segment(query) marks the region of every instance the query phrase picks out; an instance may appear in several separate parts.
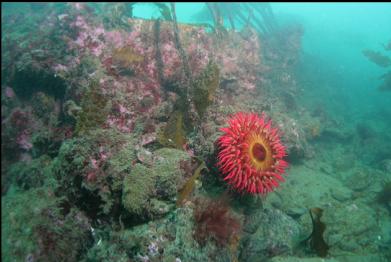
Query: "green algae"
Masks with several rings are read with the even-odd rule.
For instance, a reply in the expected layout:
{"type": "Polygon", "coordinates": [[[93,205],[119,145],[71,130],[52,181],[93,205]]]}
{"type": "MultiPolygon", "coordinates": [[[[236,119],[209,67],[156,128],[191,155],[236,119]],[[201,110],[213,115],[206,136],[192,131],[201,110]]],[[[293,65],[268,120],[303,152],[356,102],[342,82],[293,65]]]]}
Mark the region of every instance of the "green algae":
{"type": "Polygon", "coordinates": [[[7,194],[7,196],[2,198],[2,261],[25,261],[29,258],[35,261],[76,261],[82,252],[84,252],[89,242],[89,227],[87,218],[74,208],[66,212],[58,207],[62,199],[52,196],[53,192],[48,187],[42,187],[23,192],[12,191],[7,194]]]}
{"type": "Polygon", "coordinates": [[[51,158],[45,154],[40,157],[35,159],[28,163],[24,162],[17,162],[9,167],[6,173],[7,183],[15,185],[22,189],[27,190],[31,188],[35,188],[43,186],[47,181],[49,179],[51,179],[51,158]]]}
{"type": "Polygon", "coordinates": [[[148,200],[152,194],[154,188],[156,175],[154,171],[140,164],[136,164],[129,175],[125,177],[123,185],[122,201],[123,205],[128,212],[132,214],[141,215],[147,213],[149,209],[149,205],[148,200]]]}
{"type": "Polygon", "coordinates": [[[54,159],[52,167],[54,177],[57,179],[59,186],[57,190],[59,194],[67,196],[71,202],[79,206],[84,210],[95,213],[110,214],[115,205],[120,202],[120,195],[124,178],[129,174],[132,168],[132,162],[136,159],[133,136],[124,134],[114,129],[97,129],[89,132],[87,136],[73,138],[64,142],[61,147],[57,158],[54,159]],[[92,170],[91,161],[91,157],[101,162],[98,168],[92,170]],[[95,181],[88,181],[87,174],[91,171],[95,173],[95,181]],[[102,151],[106,159],[102,160],[102,151]],[[82,201],[87,198],[89,201],[82,201]]]}

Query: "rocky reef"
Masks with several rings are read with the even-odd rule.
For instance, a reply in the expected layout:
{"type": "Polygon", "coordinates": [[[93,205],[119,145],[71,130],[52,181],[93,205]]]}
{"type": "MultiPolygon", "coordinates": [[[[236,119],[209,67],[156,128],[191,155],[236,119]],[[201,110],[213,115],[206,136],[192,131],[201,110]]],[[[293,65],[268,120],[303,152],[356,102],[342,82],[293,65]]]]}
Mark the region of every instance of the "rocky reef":
{"type": "MultiPolygon", "coordinates": [[[[300,26],[276,26],[270,5],[254,4],[255,12],[262,12],[267,19],[263,27],[258,20],[250,20],[248,25],[240,29],[233,22],[243,20],[241,12],[235,16],[216,3],[207,7],[214,14],[213,25],[177,23],[175,5],[155,3],[161,16],[157,19],[141,19],[131,15],[135,3],[96,4],[71,3],[26,6],[28,19],[21,13],[2,14],[7,20],[2,25],[2,147],[2,260],[7,261],[197,261],[294,261],[298,258],[316,261],[317,251],[304,243],[313,230],[308,210],[317,206],[324,210],[322,220],[327,227],[323,235],[330,247],[327,256],[331,262],[335,257],[366,256],[383,261],[391,256],[388,245],[391,241],[385,219],[390,208],[375,199],[387,194],[382,189],[389,183],[390,155],[372,153],[359,146],[349,148],[348,143],[379,143],[373,132],[361,127],[344,127],[339,120],[322,108],[310,108],[301,104],[298,97],[302,89],[296,69],[300,56],[302,30],[300,26]],[[263,198],[238,193],[227,185],[216,166],[220,128],[227,126],[227,119],[236,112],[266,112],[281,133],[281,143],[285,145],[291,167],[287,171],[286,182],[263,198]],[[220,15],[232,20],[233,29],[222,26],[220,15]],[[357,163],[356,155],[369,155],[366,166],[357,163]],[[374,169],[368,168],[374,163],[378,163],[374,169]]],[[[240,10],[248,10],[245,3],[240,10]]]]}

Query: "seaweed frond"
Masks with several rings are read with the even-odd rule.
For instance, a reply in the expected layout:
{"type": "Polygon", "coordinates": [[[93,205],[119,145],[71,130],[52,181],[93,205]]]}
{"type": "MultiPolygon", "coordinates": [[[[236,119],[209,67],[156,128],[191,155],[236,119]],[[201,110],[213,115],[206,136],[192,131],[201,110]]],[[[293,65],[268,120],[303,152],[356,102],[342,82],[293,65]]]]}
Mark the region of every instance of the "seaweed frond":
{"type": "Polygon", "coordinates": [[[376,200],[379,204],[386,205],[386,206],[391,204],[391,182],[389,182],[385,184],[381,192],[378,193],[376,197],[376,200]]]}
{"type": "Polygon", "coordinates": [[[180,190],[178,194],[178,196],[176,204],[177,206],[181,206],[184,202],[189,197],[195,186],[195,183],[201,174],[201,171],[206,168],[207,168],[205,163],[203,160],[201,163],[194,172],[192,176],[190,178],[180,190]]]}
{"type": "Polygon", "coordinates": [[[77,117],[77,121],[75,131],[76,134],[80,135],[88,131],[99,127],[105,123],[108,113],[108,111],[106,107],[108,103],[107,99],[100,91],[99,85],[95,80],[91,85],[89,89],[85,94],[82,100],[81,105],[82,109],[80,113],[79,113],[77,117]]]}
{"type": "Polygon", "coordinates": [[[186,143],[183,119],[183,113],[179,111],[174,111],[170,117],[168,122],[164,129],[160,131],[158,135],[158,139],[159,143],[166,147],[171,147],[175,148],[182,149],[184,144],[186,143]]]}
{"type": "Polygon", "coordinates": [[[201,74],[194,82],[193,89],[193,99],[196,110],[200,117],[202,117],[206,111],[207,107],[212,103],[217,89],[219,86],[219,70],[216,64],[210,62],[201,74]]]}
{"type": "Polygon", "coordinates": [[[323,234],[326,228],[326,226],[320,219],[324,211],[320,208],[311,208],[309,211],[311,218],[313,226],[313,230],[310,236],[305,240],[304,239],[305,242],[309,240],[310,247],[321,257],[325,257],[327,256],[329,247],[325,241],[323,237],[323,234]]]}

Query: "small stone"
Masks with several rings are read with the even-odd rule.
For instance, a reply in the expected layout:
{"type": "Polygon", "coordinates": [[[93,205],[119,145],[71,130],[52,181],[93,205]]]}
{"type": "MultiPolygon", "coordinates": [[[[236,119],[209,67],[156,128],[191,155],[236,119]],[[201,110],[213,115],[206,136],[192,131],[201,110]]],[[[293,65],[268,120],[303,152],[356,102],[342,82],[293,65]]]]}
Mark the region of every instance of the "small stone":
{"type": "Polygon", "coordinates": [[[292,207],[290,208],[286,211],[288,215],[294,218],[299,217],[307,212],[308,209],[303,207],[292,207]]]}
{"type": "Polygon", "coordinates": [[[363,191],[363,190],[368,188],[369,184],[369,181],[371,181],[371,179],[367,173],[362,171],[357,171],[359,172],[356,172],[348,178],[351,180],[346,185],[355,191],[363,191]],[[354,181],[354,183],[351,183],[351,181],[354,181]]]}
{"type": "Polygon", "coordinates": [[[339,201],[343,202],[348,200],[351,199],[352,195],[352,192],[350,190],[346,189],[344,190],[340,188],[334,188],[331,190],[331,194],[333,198],[339,201]]]}
{"type": "Polygon", "coordinates": [[[251,216],[251,218],[245,226],[244,230],[249,233],[243,241],[244,245],[240,258],[240,261],[265,261],[270,257],[282,254],[292,254],[293,250],[298,244],[300,237],[300,226],[296,221],[279,210],[271,208],[260,209],[260,210],[251,216]]]}

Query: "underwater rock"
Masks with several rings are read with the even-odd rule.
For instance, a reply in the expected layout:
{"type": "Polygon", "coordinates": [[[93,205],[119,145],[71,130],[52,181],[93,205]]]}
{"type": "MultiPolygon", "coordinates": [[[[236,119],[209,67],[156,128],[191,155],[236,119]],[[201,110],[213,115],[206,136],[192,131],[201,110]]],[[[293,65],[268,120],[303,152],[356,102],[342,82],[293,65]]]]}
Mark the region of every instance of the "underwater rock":
{"type": "Polygon", "coordinates": [[[147,167],[137,163],[132,169],[131,173],[125,177],[123,188],[123,193],[122,197],[124,206],[129,213],[133,215],[140,215],[149,218],[155,218],[160,217],[166,214],[174,208],[176,196],[183,179],[183,171],[180,165],[180,161],[189,161],[190,157],[187,153],[181,150],[169,148],[163,148],[155,151],[150,155],[148,161],[151,165],[147,167]]]}
{"type": "Polygon", "coordinates": [[[291,163],[296,163],[307,157],[307,153],[308,145],[306,139],[305,132],[303,128],[296,119],[291,118],[287,116],[280,116],[280,119],[277,118],[275,122],[277,122],[279,128],[283,134],[282,141],[283,141],[287,151],[287,161],[291,163]]]}
{"type": "Polygon", "coordinates": [[[335,205],[329,208],[325,208],[322,220],[327,226],[324,236],[325,240],[330,245],[330,254],[334,255],[340,252],[348,251],[358,254],[363,254],[375,252],[378,248],[376,243],[373,240],[376,235],[380,234],[380,230],[376,222],[373,218],[376,217],[375,211],[366,205],[358,202],[352,202],[348,203],[335,205]]]}
{"type": "Polygon", "coordinates": [[[76,104],[73,100],[67,100],[63,105],[63,110],[65,115],[72,118],[72,119],[76,119],[78,113],[82,111],[82,108],[76,104]]]}
{"type": "Polygon", "coordinates": [[[378,262],[385,262],[386,260],[379,254],[356,255],[354,254],[348,253],[348,254],[341,255],[336,258],[330,258],[304,257],[280,256],[274,257],[268,262],[338,262],[342,261],[347,262],[365,262],[369,261],[378,262]]]}
{"type": "Polygon", "coordinates": [[[51,163],[51,159],[48,155],[44,155],[39,158],[35,159],[28,162],[17,162],[9,166],[7,170],[5,175],[6,181],[2,182],[8,184],[8,183],[16,185],[21,188],[25,190],[32,188],[40,187],[44,185],[47,180],[50,179],[51,173],[50,165],[51,163]]]}
{"type": "MultiPolygon", "coordinates": [[[[333,174],[339,174],[343,172],[345,172],[353,168],[354,168],[355,165],[357,160],[356,155],[350,154],[345,154],[347,155],[342,155],[334,161],[332,167],[328,166],[329,169],[333,168],[333,172],[332,170],[328,170],[328,173],[333,174]]],[[[324,169],[327,169],[327,167],[324,167],[324,169]]]]}
{"type": "Polygon", "coordinates": [[[140,147],[136,146],[136,153],[138,161],[139,161],[143,164],[149,167],[153,165],[153,161],[154,161],[152,152],[148,150],[143,147],[140,147]]]}
{"type": "MultiPolygon", "coordinates": [[[[275,21],[269,4],[207,4],[214,13],[214,24],[174,24],[174,4],[149,3],[160,10],[161,19],[133,19],[134,2],[102,5],[77,3],[54,5],[31,4],[32,13],[20,14],[4,14],[4,36],[2,43],[2,113],[2,164],[2,181],[12,185],[2,199],[3,261],[134,261],[139,262],[238,261],[236,254],[241,253],[241,261],[266,261],[276,255],[287,255],[280,261],[298,261],[292,255],[299,233],[309,236],[312,226],[306,207],[319,206],[325,210],[326,240],[337,260],[356,261],[381,261],[380,256],[390,250],[389,223],[379,234],[376,225],[388,218],[388,211],[374,201],[388,201],[388,194],[375,197],[391,171],[389,145],[382,140],[381,128],[387,121],[379,122],[373,133],[368,127],[387,116],[379,112],[379,118],[371,118],[372,108],[364,103],[371,112],[362,119],[369,120],[354,133],[343,126],[354,127],[349,109],[354,94],[342,86],[347,83],[323,74],[319,77],[312,74],[324,72],[315,59],[308,60],[301,47],[302,27],[291,24],[284,29],[275,21]],[[234,195],[235,208],[249,216],[244,237],[231,233],[239,231],[237,222],[225,215],[233,212],[230,207],[213,205],[195,222],[194,214],[200,206],[191,196],[203,194],[217,195],[226,189],[215,175],[216,141],[227,116],[241,111],[257,112],[266,111],[282,126],[281,138],[286,145],[292,165],[284,184],[260,203],[251,204],[248,196],[234,195]],[[237,27],[230,21],[218,18],[218,5],[223,13],[230,12],[226,6],[237,7],[234,17],[237,27]],[[323,112],[308,118],[314,104],[324,105],[323,112]],[[200,245],[197,240],[197,223],[204,228],[200,245]],[[369,168],[356,171],[362,159],[369,168]],[[158,144],[158,130],[164,128],[164,136],[158,144]],[[300,228],[294,219],[307,219],[300,228]],[[225,22],[230,22],[233,28],[224,28],[225,22]],[[202,172],[207,164],[211,172],[202,172]],[[366,253],[359,257],[350,252],[366,253]],[[55,189],[39,188],[54,185],[55,189]],[[239,23],[246,26],[240,32],[239,23]],[[90,242],[91,231],[95,242],[90,242]],[[315,70],[306,71],[307,65],[315,70]]],[[[391,61],[379,53],[369,51],[366,56],[381,65],[389,66],[391,61]]],[[[382,77],[380,90],[391,90],[391,75],[389,71],[382,77]]],[[[303,258],[312,254],[301,254],[300,261],[321,261],[317,258],[303,258]]]]}
{"type": "Polygon", "coordinates": [[[352,135],[353,132],[339,128],[335,127],[325,127],[320,138],[321,141],[328,142],[337,142],[343,144],[345,144],[352,140],[353,136],[352,135]]]}
{"type": "Polygon", "coordinates": [[[67,196],[70,202],[74,203],[93,217],[99,214],[113,215],[112,213],[115,206],[119,206],[120,200],[120,195],[124,178],[131,172],[133,162],[136,158],[134,146],[134,139],[132,135],[122,134],[114,129],[97,129],[89,131],[88,135],[76,137],[65,141],[60,148],[58,156],[54,159],[52,167],[53,173],[59,184],[58,193],[67,196]],[[86,197],[89,201],[85,201],[86,197]]]}
{"type": "Polygon", "coordinates": [[[359,137],[362,141],[363,142],[372,138],[377,135],[376,134],[376,133],[372,127],[367,125],[366,123],[358,123],[356,126],[356,130],[359,137]]]}
{"type": "MultiPolygon", "coordinates": [[[[323,208],[331,203],[336,203],[337,202],[331,195],[332,190],[344,191],[349,190],[344,188],[343,184],[335,178],[319,171],[305,166],[292,165],[288,172],[289,172],[286,183],[281,185],[281,190],[277,192],[281,200],[281,205],[280,209],[288,213],[288,212],[294,208],[306,208],[313,206],[319,206],[323,208]],[[303,190],[304,188],[311,188],[311,191],[307,191],[304,195],[303,190]]],[[[270,196],[270,201],[268,197],[263,203],[267,205],[277,197],[273,196],[270,196]]]]}
{"type": "Polygon", "coordinates": [[[279,210],[269,208],[271,209],[261,209],[247,218],[247,220],[244,224],[244,231],[246,234],[243,238],[243,247],[240,254],[240,261],[261,261],[277,255],[286,254],[292,254],[294,248],[299,244],[300,230],[299,224],[294,220],[279,210]]]}
{"type": "Polygon", "coordinates": [[[208,240],[212,240],[220,247],[229,246],[239,239],[241,228],[241,219],[230,211],[230,207],[228,204],[227,199],[222,198],[222,199],[215,200],[204,198],[198,198],[195,202],[194,218],[196,226],[195,228],[194,237],[201,246],[205,246],[208,240]]]}
{"type": "Polygon", "coordinates": [[[352,198],[352,192],[349,190],[345,188],[333,188],[332,187],[331,192],[332,197],[341,202],[346,201],[352,198]]]}
{"type": "Polygon", "coordinates": [[[13,192],[2,198],[2,257],[3,261],[75,261],[80,257],[81,253],[85,251],[91,242],[90,227],[89,221],[83,213],[75,209],[71,209],[65,212],[59,208],[60,200],[54,196],[50,188],[42,187],[19,193],[21,192],[13,192]]]}
{"type": "Polygon", "coordinates": [[[189,135],[188,139],[188,143],[194,151],[195,155],[196,155],[203,159],[206,159],[210,157],[211,152],[214,152],[217,147],[216,146],[215,142],[221,134],[218,130],[219,126],[215,125],[212,121],[211,126],[211,133],[209,134],[205,134],[204,136],[203,132],[195,132],[189,135]]]}
{"type": "Polygon", "coordinates": [[[294,218],[299,217],[306,213],[307,211],[307,209],[303,207],[292,207],[287,210],[287,215],[288,215],[294,218]]]}
{"type": "Polygon", "coordinates": [[[184,207],[176,209],[169,215],[159,220],[151,221],[147,224],[138,225],[131,228],[119,231],[111,231],[109,240],[103,241],[101,246],[96,245],[90,250],[88,255],[92,261],[104,261],[114,259],[113,261],[126,261],[130,260],[139,262],[144,261],[162,261],[166,262],[181,261],[210,261],[212,257],[214,261],[225,262],[230,260],[230,254],[228,250],[224,249],[218,249],[212,242],[208,244],[202,249],[193,237],[194,232],[193,213],[193,208],[189,206],[184,207]],[[128,258],[125,260],[116,260],[113,258],[128,258]]]}
{"type": "Polygon", "coordinates": [[[386,159],[382,161],[381,162],[381,166],[384,172],[386,172],[391,173],[391,159],[386,159]]]}
{"type": "MultiPolygon", "coordinates": [[[[270,194],[267,199],[267,203],[271,205],[273,208],[280,209],[283,207],[282,199],[280,195],[278,194],[270,194]]],[[[286,212],[289,215],[294,216],[300,207],[292,207],[291,213],[288,209],[286,212]]]]}
{"type": "Polygon", "coordinates": [[[204,248],[200,248],[198,243],[193,236],[195,228],[193,222],[193,210],[188,206],[184,206],[186,207],[177,209],[174,214],[174,221],[166,226],[174,241],[170,241],[165,249],[164,256],[168,258],[172,256],[178,257],[183,261],[209,261],[211,257],[215,261],[230,261],[230,255],[228,250],[224,249],[217,249],[213,242],[209,242],[204,248]]]}
{"type": "Polygon", "coordinates": [[[162,198],[167,200],[174,201],[174,197],[175,197],[180,188],[178,187],[182,184],[183,170],[181,169],[180,162],[183,161],[189,161],[190,157],[185,151],[176,149],[168,148],[157,149],[154,153],[153,151],[155,161],[153,169],[156,174],[156,193],[159,198],[162,198]]]}
{"type": "Polygon", "coordinates": [[[56,107],[56,103],[55,98],[42,92],[36,92],[32,97],[31,104],[34,112],[38,118],[42,119],[44,123],[48,123],[50,119],[50,116],[60,113],[58,109],[56,107]]]}
{"type": "Polygon", "coordinates": [[[363,170],[359,169],[352,172],[352,173],[346,180],[346,185],[354,191],[362,191],[368,189],[369,186],[370,188],[372,178],[371,177],[369,173],[371,171],[367,170],[363,170]],[[356,181],[353,183],[351,183],[351,181],[356,181]]]}
{"type": "Polygon", "coordinates": [[[126,176],[123,185],[122,201],[123,205],[128,212],[135,215],[142,215],[147,214],[150,209],[149,204],[149,199],[153,192],[154,188],[155,173],[150,169],[140,164],[136,164],[133,168],[130,174],[126,176]]]}
{"type": "Polygon", "coordinates": [[[15,92],[17,96],[24,100],[30,100],[36,92],[42,92],[57,99],[61,99],[64,97],[67,86],[65,80],[62,78],[57,76],[48,70],[34,68],[31,64],[24,69],[16,72],[14,76],[10,81],[10,85],[13,87],[15,92]]]}

